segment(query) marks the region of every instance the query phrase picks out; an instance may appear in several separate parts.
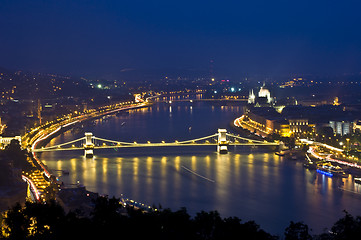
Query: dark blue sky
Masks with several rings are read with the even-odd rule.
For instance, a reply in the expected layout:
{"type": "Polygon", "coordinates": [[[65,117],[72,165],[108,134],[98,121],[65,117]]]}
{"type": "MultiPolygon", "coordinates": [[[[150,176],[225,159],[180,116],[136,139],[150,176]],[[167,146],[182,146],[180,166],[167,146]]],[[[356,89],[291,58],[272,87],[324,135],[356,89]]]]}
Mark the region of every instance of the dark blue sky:
{"type": "Polygon", "coordinates": [[[131,73],[139,76],[175,74],[200,74],[209,72],[209,61],[214,58],[214,71],[220,77],[229,77],[240,78],[246,75],[258,74],[273,75],[295,73],[328,74],[361,73],[361,1],[306,0],[298,1],[283,0],[213,1],[184,0],[180,1],[162,0],[147,1],[143,0],[60,0],[0,0],[0,66],[8,68],[47,72],[69,73],[92,77],[119,77],[131,73]]]}

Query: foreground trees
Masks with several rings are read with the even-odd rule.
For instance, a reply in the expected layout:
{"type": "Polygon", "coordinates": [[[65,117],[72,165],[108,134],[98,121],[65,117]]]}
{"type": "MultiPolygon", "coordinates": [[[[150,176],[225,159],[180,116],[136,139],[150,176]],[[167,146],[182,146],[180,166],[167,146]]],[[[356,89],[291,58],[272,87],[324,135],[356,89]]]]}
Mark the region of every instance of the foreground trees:
{"type": "Polygon", "coordinates": [[[47,202],[46,204],[32,203],[27,202],[23,207],[18,204],[1,217],[1,230],[0,238],[9,239],[104,239],[139,239],[143,238],[152,239],[232,239],[278,239],[264,231],[254,222],[250,222],[242,223],[240,219],[236,218],[230,218],[222,219],[217,211],[206,212],[200,212],[193,218],[188,214],[185,208],[176,211],[172,211],[168,209],[144,213],[131,207],[125,208],[120,204],[118,199],[104,197],[100,197],[95,201],[93,210],[90,216],[85,217],[78,213],[72,212],[66,214],[61,206],[53,201],[47,202]]]}
{"type": "MultiPolygon", "coordinates": [[[[168,209],[144,213],[131,207],[124,208],[116,198],[99,197],[95,202],[93,210],[90,216],[84,216],[78,212],[70,212],[66,214],[61,206],[54,201],[50,201],[45,204],[27,202],[24,207],[17,204],[3,215],[0,221],[1,230],[0,239],[35,239],[39,240],[46,239],[139,239],[143,238],[152,239],[246,239],[280,239],[276,236],[273,236],[261,229],[259,225],[252,221],[243,223],[238,217],[221,218],[217,211],[199,212],[193,219],[184,208],[174,212],[168,209]]],[[[301,222],[292,223],[285,229],[284,240],[319,240],[330,239],[334,240],[349,239],[360,239],[361,233],[361,218],[352,216],[345,211],[345,217],[337,221],[329,232],[314,236],[310,235],[308,226],[301,222]]]]}

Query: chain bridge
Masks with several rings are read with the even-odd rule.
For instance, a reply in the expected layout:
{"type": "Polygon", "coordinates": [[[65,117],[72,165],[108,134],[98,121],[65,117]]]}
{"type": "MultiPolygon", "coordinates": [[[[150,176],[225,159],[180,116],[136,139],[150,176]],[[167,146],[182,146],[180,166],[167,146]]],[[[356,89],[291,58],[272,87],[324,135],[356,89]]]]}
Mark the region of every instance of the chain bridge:
{"type": "Polygon", "coordinates": [[[250,139],[238,136],[227,132],[227,129],[218,129],[217,133],[207,136],[189,140],[169,142],[163,141],[159,143],[153,143],[149,141],[145,143],[129,142],[118,141],[100,138],[95,136],[90,132],[86,132],[84,137],[60,144],[52,146],[37,148],[39,149],[33,149],[33,152],[59,151],[74,150],[84,150],[85,156],[89,158],[93,156],[94,149],[126,148],[135,147],[158,147],[181,146],[203,146],[212,145],[217,146],[217,151],[222,154],[227,153],[229,145],[268,146],[274,146],[282,148],[283,142],[272,142],[250,139]]]}

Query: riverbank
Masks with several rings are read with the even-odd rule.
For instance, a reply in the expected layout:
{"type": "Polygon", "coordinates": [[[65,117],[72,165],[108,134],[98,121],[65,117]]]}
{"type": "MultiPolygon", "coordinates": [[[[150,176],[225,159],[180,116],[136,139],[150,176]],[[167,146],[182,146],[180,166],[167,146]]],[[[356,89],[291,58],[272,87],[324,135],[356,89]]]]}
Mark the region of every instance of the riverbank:
{"type": "MultiPolygon", "coordinates": [[[[338,153],[343,152],[343,150],[323,143],[311,141],[306,139],[297,139],[294,137],[294,141],[297,141],[297,145],[301,146],[302,144],[306,144],[310,146],[314,150],[310,152],[316,159],[320,159],[325,161],[334,162],[341,165],[347,166],[348,172],[353,173],[357,173],[359,177],[361,173],[361,165],[359,165],[355,162],[348,161],[344,159],[338,159],[332,155],[334,153],[338,153]],[[321,156],[314,151],[316,150],[312,146],[325,148],[329,152],[326,157],[321,156]]],[[[243,115],[240,117],[236,118],[231,126],[240,131],[245,132],[249,131],[250,135],[256,136],[257,135],[263,138],[270,138],[270,134],[266,132],[259,128],[255,125],[250,124],[249,122],[244,120],[247,116],[243,115]]]]}
{"type": "MultiPolygon", "coordinates": [[[[218,154],[213,146],[178,148],[148,148],[143,150],[123,148],[117,151],[112,149],[95,151],[95,159],[84,159],[81,152],[63,151],[42,153],[49,168],[68,170],[70,174],[59,178],[66,183],[74,183],[78,181],[86,186],[87,190],[105,195],[117,197],[121,194],[137,201],[143,202],[149,205],[161,203],[162,207],[176,210],[183,206],[187,208],[192,216],[202,210],[206,211],[217,210],[225,217],[237,216],[245,220],[254,220],[268,231],[279,234],[284,230],[290,220],[300,220],[312,226],[315,232],[321,232],[323,228],[330,226],[342,216],[342,210],[346,209],[352,214],[357,214],[361,208],[355,196],[348,192],[344,194],[338,188],[341,184],[347,191],[357,191],[357,186],[348,179],[329,178],[304,168],[301,161],[289,160],[284,156],[278,156],[266,148],[261,147],[243,146],[231,147],[228,154],[218,154]],[[192,171],[214,181],[209,181],[187,171],[184,167],[192,171]]],[[[106,139],[121,139],[125,141],[149,142],[171,141],[175,139],[190,139],[209,134],[218,128],[229,128],[229,122],[242,114],[242,108],[223,107],[207,103],[197,103],[191,110],[188,103],[180,103],[171,107],[167,104],[157,104],[144,111],[135,111],[131,114],[121,114],[87,127],[87,131],[106,139]],[[123,127],[119,124],[126,122],[123,127]],[[192,130],[188,131],[190,125],[192,130]]],[[[84,135],[80,132],[69,132],[60,138],[54,139],[54,144],[76,139],[84,135]]]]}
{"type": "MultiPolygon", "coordinates": [[[[120,111],[145,107],[152,105],[149,103],[141,103],[137,104],[129,102],[125,104],[118,104],[111,106],[102,107],[96,111],[92,110],[73,117],[64,117],[59,119],[53,123],[47,123],[32,130],[29,136],[24,136],[21,138],[25,140],[22,146],[27,146],[29,154],[31,160],[44,175],[37,174],[37,178],[35,182],[34,179],[29,179],[34,182],[33,187],[34,195],[39,196],[35,199],[39,201],[43,201],[50,198],[45,195],[56,193],[61,189],[61,185],[55,176],[51,173],[46,165],[39,159],[37,157],[33,150],[40,146],[46,145],[50,140],[73,127],[85,122],[86,121],[90,121],[110,114],[114,114],[120,111]],[[45,187],[41,185],[37,186],[38,182],[49,182],[51,191],[39,190],[45,187]]],[[[26,175],[29,176],[33,176],[32,171],[26,175]]],[[[63,199],[63,202],[68,202],[68,199],[63,199]]]]}
{"type": "MultiPolygon", "coordinates": [[[[46,145],[53,138],[74,127],[85,122],[97,119],[107,115],[115,114],[120,111],[123,111],[133,109],[148,107],[152,105],[151,103],[142,103],[136,104],[132,103],[127,105],[122,105],[119,107],[109,107],[109,110],[105,110],[101,109],[98,112],[90,111],[90,113],[84,114],[70,118],[68,118],[61,122],[57,122],[53,125],[51,125],[44,129],[41,129],[43,133],[35,138],[31,138],[27,143],[33,149],[36,147],[40,147],[46,145]]],[[[36,137],[36,132],[35,135],[36,137]]]]}
{"type": "Polygon", "coordinates": [[[344,159],[339,159],[335,158],[332,154],[323,152],[322,154],[317,151],[317,145],[311,145],[309,148],[308,152],[312,158],[316,161],[322,162],[330,162],[335,164],[338,166],[342,167],[343,170],[354,177],[361,177],[361,166],[354,162],[345,161],[344,159]]]}

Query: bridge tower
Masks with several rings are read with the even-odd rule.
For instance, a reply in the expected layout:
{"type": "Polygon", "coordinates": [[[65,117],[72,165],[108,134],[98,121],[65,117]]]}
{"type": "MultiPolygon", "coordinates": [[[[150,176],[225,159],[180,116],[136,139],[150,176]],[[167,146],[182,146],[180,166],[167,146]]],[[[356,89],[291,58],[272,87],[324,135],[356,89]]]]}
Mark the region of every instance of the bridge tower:
{"type": "Polygon", "coordinates": [[[93,134],[90,132],[86,132],[85,135],[85,144],[83,145],[84,147],[84,151],[86,159],[87,158],[92,158],[93,156],[93,154],[94,144],[92,140],[93,134]]]}
{"type": "Polygon", "coordinates": [[[228,143],[226,135],[227,131],[226,129],[225,129],[218,129],[218,143],[217,150],[220,154],[224,154],[228,153],[228,147],[229,141],[228,143]]]}

